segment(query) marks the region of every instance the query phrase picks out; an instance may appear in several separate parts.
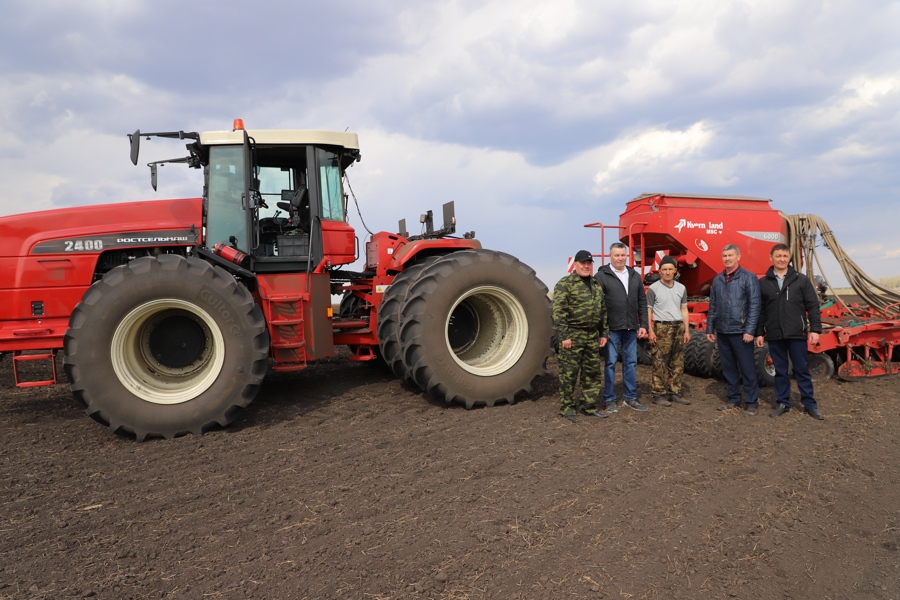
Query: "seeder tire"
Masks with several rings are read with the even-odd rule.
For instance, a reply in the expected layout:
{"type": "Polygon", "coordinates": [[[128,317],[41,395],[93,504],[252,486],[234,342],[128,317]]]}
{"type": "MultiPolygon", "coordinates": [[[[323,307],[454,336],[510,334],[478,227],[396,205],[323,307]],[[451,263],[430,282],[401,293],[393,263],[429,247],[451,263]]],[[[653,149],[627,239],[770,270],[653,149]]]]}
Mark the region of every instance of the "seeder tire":
{"type": "Polygon", "coordinates": [[[689,342],[684,346],[684,353],[685,371],[690,374],[695,376],[708,378],[713,376],[712,371],[712,354],[714,350],[714,345],[707,340],[705,332],[697,329],[691,331],[691,337],[689,342]]]}
{"type": "Polygon", "coordinates": [[[139,441],[155,437],[171,438],[190,433],[198,435],[213,427],[227,425],[254,399],[268,369],[269,339],[264,318],[249,291],[226,272],[199,259],[172,255],[140,258],[110,271],[102,280],[93,284],[73,311],[64,340],[64,366],[74,394],[92,418],[108,426],[112,432],[132,435],[139,441]]]}
{"type": "Polygon", "coordinates": [[[770,355],[767,341],[762,348],[754,346],[754,356],[756,364],[757,376],[758,382],[760,387],[774,387],[775,383],[775,368],[770,355]]]}
{"type": "Polygon", "coordinates": [[[832,377],[835,371],[835,365],[833,360],[828,354],[822,353],[810,353],[808,357],[808,370],[813,381],[818,382],[826,380],[832,377]]]}
{"type": "Polygon", "coordinates": [[[548,291],[531,268],[506,253],[487,250],[466,250],[452,253],[427,268],[409,290],[406,301],[401,309],[402,319],[399,332],[403,359],[416,383],[431,396],[447,403],[456,402],[471,408],[477,405],[493,406],[498,400],[513,403],[518,393],[530,391],[533,378],[545,373],[545,363],[551,352],[549,341],[553,335],[552,311],[547,297],[548,291]]]}
{"type": "Polygon", "coordinates": [[[637,354],[638,364],[647,365],[653,365],[653,355],[648,339],[637,339],[637,354]]]}
{"type": "Polygon", "coordinates": [[[712,347],[712,352],[710,353],[709,366],[710,377],[721,380],[724,380],[724,372],[723,372],[717,343],[711,343],[712,347]]]}

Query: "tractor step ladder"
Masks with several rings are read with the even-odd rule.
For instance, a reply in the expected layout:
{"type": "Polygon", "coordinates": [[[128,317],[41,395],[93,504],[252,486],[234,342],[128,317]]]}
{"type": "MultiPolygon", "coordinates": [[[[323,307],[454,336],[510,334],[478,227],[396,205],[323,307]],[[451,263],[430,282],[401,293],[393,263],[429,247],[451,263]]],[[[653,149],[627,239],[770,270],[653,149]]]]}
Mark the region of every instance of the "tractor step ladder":
{"type": "Polygon", "coordinates": [[[296,371],[304,369],[307,365],[307,361],[304,319],[302,312],[304,296],[271,296],[265,303],[265,310],[270,337],[274,371],[296,371]]]}
{"type": "Polygon", "coordinates": [[[52,350],[46,351],[37,351],[40,353],[26,354],[21,350],[15,350],[12,354],[12,363],[15,382],[16,387],[36,387],[53,385],[57,383],[56,352],[52,350]],[[47,361],[50,360],[50,367],[52,371],[52,379],[39,380],[33,381],[22,381],[19,372],[19,363],[27,361],[47,361]]]}

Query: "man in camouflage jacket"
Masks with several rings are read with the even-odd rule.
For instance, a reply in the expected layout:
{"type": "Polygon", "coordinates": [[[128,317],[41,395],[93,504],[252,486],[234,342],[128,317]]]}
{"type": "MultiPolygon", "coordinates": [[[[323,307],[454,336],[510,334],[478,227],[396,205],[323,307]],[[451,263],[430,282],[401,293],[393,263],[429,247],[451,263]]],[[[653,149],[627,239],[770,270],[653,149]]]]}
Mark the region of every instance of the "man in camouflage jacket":
{"type": "Polygon", "coordinates": [[[554,288],[553,301],[553,316],[559,338],[558,361],[561,405],[560,414],[573,422],[577,422],[576,406],[574,392],[579,370],[581,371],[582,395],[582,410],[587,416],[606,417],[608,413],[597,410],[596,403],[602,393],[602,371],[599,350],[607,341],[607,315],[602,288],[593,278],[593,257],[588,251],[582,250],[575,254],[573,272],[559,281],[554,288]]]}

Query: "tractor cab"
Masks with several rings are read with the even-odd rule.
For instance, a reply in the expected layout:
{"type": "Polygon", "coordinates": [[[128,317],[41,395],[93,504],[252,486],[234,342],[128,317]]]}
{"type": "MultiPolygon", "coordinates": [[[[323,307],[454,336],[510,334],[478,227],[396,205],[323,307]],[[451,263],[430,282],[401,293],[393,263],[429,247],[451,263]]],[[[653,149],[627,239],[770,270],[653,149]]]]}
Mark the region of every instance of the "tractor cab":
{"type": "MultiPolygon", "coordinates": [[[[204,171],[203,214],[203,248],[256,273],[273,273],[309,271],[323,264],[327,266],[351,263],[357,256],[355,232],[346,221],[346,198],[342,185],[344,171],[360,157],[357,134],[315,130],[270,130],[246,131],[238,118],[232,131],[205,132],[200,134],[179,132],[142,134],[138,131],[131,135],[133,160],[136,164],[139,138],[154,136],[197,140],[187,145],[191,157],[162,162],[185,162],[204,171]]],[[[156,163],[150,163],[154,190],[156,185],[156,163]]]]}

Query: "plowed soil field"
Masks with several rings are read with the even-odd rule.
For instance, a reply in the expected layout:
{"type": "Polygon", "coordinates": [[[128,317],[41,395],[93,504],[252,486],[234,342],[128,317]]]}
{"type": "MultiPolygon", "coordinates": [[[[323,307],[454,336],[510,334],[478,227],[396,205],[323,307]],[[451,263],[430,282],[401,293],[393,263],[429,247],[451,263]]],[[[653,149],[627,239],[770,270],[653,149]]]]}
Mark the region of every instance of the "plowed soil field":
{"type": "MultiPolygon", "coordinates": [[[[773,392],[764,388],[759,416],[714,410],[724,397],[724,382],[686,377],[689,405],[638,412],[623,407],[611,417],[571,423],[559,417],[555,359],[532,392],[513,405],[471,410],[435,403],[374,366],[330,358],[294,374],[270,374],[254,404],[231,427],[204,435],[139,443],[113,434],[84,415],[65,385],[15,389],[8,356],[0,362],[0,598],[29,599],[92,598],[361,599],[557,599],[570,598],[661,599],[900,599],[900,378],[847,383],[831,379],[816,386],[824,421],[818,422],[795,409],[778,419],[768,418],[773,392]]],[[[650,367],[638,366],[639,392],[648,403],[650,367]]]]}

